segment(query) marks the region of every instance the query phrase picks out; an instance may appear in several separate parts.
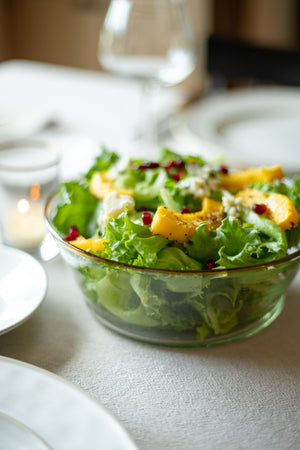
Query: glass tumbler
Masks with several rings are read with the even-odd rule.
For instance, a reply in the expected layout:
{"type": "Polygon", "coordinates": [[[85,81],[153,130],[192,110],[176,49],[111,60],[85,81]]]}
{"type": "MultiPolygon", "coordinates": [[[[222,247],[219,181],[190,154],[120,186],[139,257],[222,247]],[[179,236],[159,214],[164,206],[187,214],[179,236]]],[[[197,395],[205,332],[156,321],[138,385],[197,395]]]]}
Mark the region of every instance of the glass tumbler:
{"type": "Polygon", "coordinates": [[[60,152],[56,145],[51,142],[27,139],[29,140],[17,140],[0,143],[0,210],[2,243],[26,251],[41,259],[51,259],[57,252],[54,242],[50,242],[50,235],[48,235],[44,219],[44,210],[47,197],[59,184],[60,152]]]}

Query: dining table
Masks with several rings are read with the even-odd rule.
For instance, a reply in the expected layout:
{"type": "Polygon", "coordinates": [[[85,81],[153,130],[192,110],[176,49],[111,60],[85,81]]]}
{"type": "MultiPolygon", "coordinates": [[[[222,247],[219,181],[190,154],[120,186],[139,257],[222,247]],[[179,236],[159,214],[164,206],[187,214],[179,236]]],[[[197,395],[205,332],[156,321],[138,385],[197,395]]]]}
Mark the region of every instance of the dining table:
{"type": "MultiPolygon", "coordinates": [[[[53,258],[40,262],[47,276],[47,292],[40,306],[28,320],[0,336],[0,355],[47,371],[79,389],[110,412],[127,432],[139,450],[229,450],[300,449],[300,327],[298,322],[300,315],[300,275],[296,277],[287,292],[285,307],[277,319],[269,326],[252,337],[223,345],[184,348],[144,343],[124,336],[100,324],[88,308],[70,269],[58,253],[53,258]]],[[[106,73],[25,60],[13,60],[0,63],[0,119],[10,117],[11,125],[0,139],[32,137],[56,142],[61,150],[62,158],[60,180],[70,180],[88,167],[92,159],[103,145],[125,155],[134,155],[138,150],[139,140],[140,90],[137,81],[121,79],[106,73]]],[[[177,109],[182,99],[181,90],[165,88],[160,96],[156,113],[163,118],[177,109]]],[[[165,136],[165,145],[178,150],[175,136],[165,136]]],[[[83,416],[81,421],[89,421],[89,417],[83,416]]]]}

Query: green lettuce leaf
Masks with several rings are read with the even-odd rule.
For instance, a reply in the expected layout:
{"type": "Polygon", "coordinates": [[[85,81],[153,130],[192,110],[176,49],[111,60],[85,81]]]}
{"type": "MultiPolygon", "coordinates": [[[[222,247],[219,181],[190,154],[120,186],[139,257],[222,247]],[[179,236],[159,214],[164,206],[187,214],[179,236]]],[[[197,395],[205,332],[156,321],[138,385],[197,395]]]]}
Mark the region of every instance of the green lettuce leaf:
{"type": "Polygon", "coordinates": [[[177,159],[178,160],[182,160],[186,163],[194,163],[198,164],[202,166],[202,165],[206,164],[206,162],[202,157],[194,155],[190,155],[180,154],[171,150],[167,148],[162,148],[161,150],[161,154],[159,160],[160,165],[165,165],[169,162],[177,159]]]}
{"type": "Polygon", "coordinates": [[[152,235],[148,226],[143,225],[141,220],[139,220],[136,216],[134,220],[128,216],[127,212],[123,212],[118,218],[110,220],[107,225],[103,237],[108,240],[106,248],[101,254],[105,258],[128,264],[148,267],[152,267],[156,262],[158,252],[167,245],[169,241],[165,238],[159,235],[152,235]]]}
{"type": "Polygon", "coordinates": [[[292,201],[296,208],[300,214],[300,179],[295,177],[291,178],[286,178],[279,182],[277,181],[273,183],[264,183],[260,182],[253,185],[253,188],[267,193],[276,193],[285,195],[292,201]]]}
{"type": "Polygon", "coordinates": [[[217,235],[219,235],[219,240],[221,244],[219,251],[219,258],[216,262],[221,266],[226,268],[235,267],[240,267],[257,263],[257,259],[253,259],[257,256],[258,249],[262,242],[261,239],[260,234],[255,228],[240,226],[238,220],[228,216],[223,222],[221,228],[217,231],[217,235]]]}
{"type": "Polygon", "coordinates": [[[189,305],[188,300],[190,294],[179,293],[174,291],[170,293],[166,288],[165,283],[158,278],[142,275],[137,273],[131,277],[131,285],[141,301],[148,317],[157,322],[161,328],[171,328],[180,331],[192,330],[198,325],[202,325],[202,319],[200,315],[193,307],[189,305]]]}
{"type": "Polygon", "coordinates": [[[93,231],[89,229],[92,222],[95,216],[99,202],[91,193],[88,186],[85,182],[69,182],[61,184],[59,195],[60,202],[56,207],[53,213],[53,223],[57,230],[63,235],[67,234],[69,227],[76,226],[80,233],[82,235],[86,237],[93,234],[93,231]]]}
{"type": "Polygon", "coordinates": [[[106,276],[100,279],[97,283],[95,287],[99,301],[109,312],[128,323],[150,327],[153,326],[157,326],[159,322],[150,317],[148,317],[142,304],[139,297],[136,294],[129,282],[130,278],[127,273],[107,270],[106,276]]]}
{"type": "Polygon", "coordinates": [[[300,226],[296,226],[298,227],[293,227],[285,232],[286,234],[287,241],[288,245],[288,248],[291,250],[295,250],[299,249],[300,237],[300,226]]]}
{"type": "Polygon", "coordinates": [[[205,265],[209,259],[216,261],[219,256],[218,250],[222,244],[221,236],[216,231],[212,230],[208,233],[205,232],[206,223],[201,223],[196,230],[194,234],[187,243],[184,244],[184,247],[188,255],[193,258],[205,265]]]}
{"type": "Polygon", "coordinates": [[[131,162],[131,166],[124,173],[119,175],[118,179],[115,182],[116,186],[128,189],[132,189],[134,193],[134,197],[136,208],[143,207],[154,211],[161,203],[160,191],[164,188],[167,178],[166,171],[162,168],[157,168],[146,170],[138,170],[136,162],[131,162]]]}
{"type": "Polygon", "coordinates": [[[260,231],[262,238],[262,243],[257,252],[257,257],[261,259],[264,258],[264,262],[277,259],[285,255],[287,251],[287,240],[285,232],[274,222],[264,217],[257,214],[251,210],[246,208],[242,208],[240,213],[241,217],[245,222],[249,223],[254,226],[256,230],[260,231]],[[267,250],[268,255],[265,254],[267,250]]]}
{"type": "Polygon", "coordinates": [[[194,197],[193,194],[184,192],[181,188],[178,187],[178,183],[173,180],[168,179],[165,186],[165,189],[168,190],[169,194],[173,201],[177,205],[176,210],[178,211],[183,208],[187,208],[191,211],[196,211],[201,209],[202,203],[202,199],[194,197]]]}
{"type": "Polygon", "coordinates": [[[286,236],[279,226],[270,220],[258,215],[250,210],[244,208],[241,212],[241,216],[245,223],[240,224],[239,220],[231,217],[226,217],[222,222],[221,226],[215,231],[212,230],[207,234],[204,229],[205,223],[199,225],[195,233],[190,239],[188,243],[184,244],[188,255],[205,264],[210,259],[214,260],[216,264],[224,268],[242,267],[259,263],[264,263],[281,257],[286,254],[287,248],[287,243],[286,236]]]}
{"type": "Polygon", "coordinates": [[[179,248],[175,247],[165,247],[158,253],[156,262],[155,267],[162,269],[181,271],[187,270],[191,271],[195,270],[196,271],[202,269],[202,264],[197,261],[189,256],[185,254],[185,252],[179,248]]]}
{"type": "Polygon", "coordinates": [[[164,187],[167,177],[166,170],[159,168],[158,169],[144,170],[144,180],[137,183],[134,188],[134,197],[136,204],[137,209],[142,206],[147,208],[151,210],[155,210],[161,203],[160,196],[160,192],[164,187]]]}
{"type": "MultiPolygon", "coordinates": [[[[238,324],[238,313],[242,306],[242,301],[239,297],[239,287],[235,285],[234,280],[228,280],[225,278],[216,278],[211,283],[204,293],[202,297],[193,299],[193,305],[200,313],[204,320],[204,322],[214,333],[216,335],[230,331],[232,328],[238,324]]],[[[204,332],[201,328],[197,330],[198,334],[204,332]]]]}
{"type": "Polygon", "coordinates": [[[119,156],[114,152],[110,151],[104,147],[102,147],[102,150],[99,156],[97,156],[92,166],[86,174],[85,177],[88,180],[90,180],[94,172],[98,171],[102,172],[108,169],[119,160],[119,156]]]}

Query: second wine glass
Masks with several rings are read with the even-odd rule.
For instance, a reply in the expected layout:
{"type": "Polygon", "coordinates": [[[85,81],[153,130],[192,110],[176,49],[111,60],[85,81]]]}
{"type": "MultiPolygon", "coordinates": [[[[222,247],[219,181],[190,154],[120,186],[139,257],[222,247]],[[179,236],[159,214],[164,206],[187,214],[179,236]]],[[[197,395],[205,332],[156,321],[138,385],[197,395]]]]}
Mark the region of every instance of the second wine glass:
{"type": "Polygon", "coordinates": [[[142,122],[141,127],[144,138],[142,145],[153,148],[157,143],[156,119],[152,103],[153,97],[157,95],[160,86],[174,86],[186,79],[193,72],[195,65],[195,42],[193,30],[184,0],[111,0],[99,38],[98,57],[101,64],[104,69],[120,76],[134,78],[141,81],[142,85],[141,111],[140,118],[142,122]]]}

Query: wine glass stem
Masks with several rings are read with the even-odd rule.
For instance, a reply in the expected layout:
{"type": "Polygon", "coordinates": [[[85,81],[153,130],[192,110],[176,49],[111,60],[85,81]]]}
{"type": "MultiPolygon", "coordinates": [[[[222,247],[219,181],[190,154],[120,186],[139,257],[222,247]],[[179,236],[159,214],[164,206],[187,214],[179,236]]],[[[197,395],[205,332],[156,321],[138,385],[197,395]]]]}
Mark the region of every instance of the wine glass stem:
{"type": "Polygon", "coordinates": [[[140,105],[141,131],[141,151],[146,153],[147,157],[153,157],[157,151],[158,140],[157,117],[157,106],[156,104],[160,87],[159,84],[151,80],[146,81],[142,82],[141,103],[140,105]]]}

